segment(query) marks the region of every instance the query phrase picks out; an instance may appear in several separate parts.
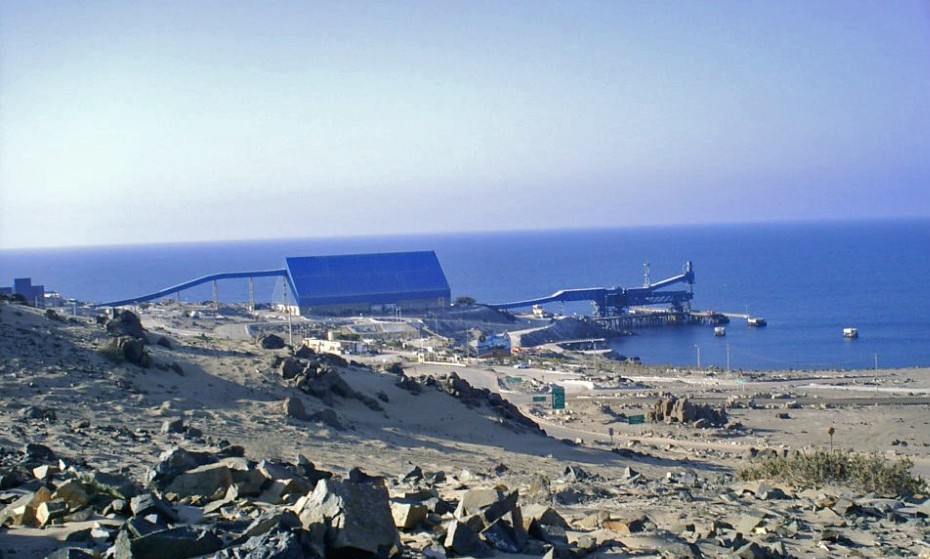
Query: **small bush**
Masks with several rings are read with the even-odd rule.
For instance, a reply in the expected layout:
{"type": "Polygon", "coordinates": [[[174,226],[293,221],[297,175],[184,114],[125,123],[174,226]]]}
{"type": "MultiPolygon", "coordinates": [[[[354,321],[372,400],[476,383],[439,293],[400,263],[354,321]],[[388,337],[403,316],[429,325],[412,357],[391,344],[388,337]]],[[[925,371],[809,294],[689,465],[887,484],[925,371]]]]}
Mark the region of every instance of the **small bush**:
{"type": "Polygon", "coordinates": [[[820,487],[826,485],[844,485],[867,492],[873,492],[888,496],[910,495],[921,492],[924,486],[924,481],[911,475],[913,462],[907,458],[891,461],[875,453],[866,455],[847,451],[818,450],[808,453],[798,453],[788,457],[773,457],[739,471],[737,475],[742,480],[768,480],[781,481],[799,488],[820,487]]]}

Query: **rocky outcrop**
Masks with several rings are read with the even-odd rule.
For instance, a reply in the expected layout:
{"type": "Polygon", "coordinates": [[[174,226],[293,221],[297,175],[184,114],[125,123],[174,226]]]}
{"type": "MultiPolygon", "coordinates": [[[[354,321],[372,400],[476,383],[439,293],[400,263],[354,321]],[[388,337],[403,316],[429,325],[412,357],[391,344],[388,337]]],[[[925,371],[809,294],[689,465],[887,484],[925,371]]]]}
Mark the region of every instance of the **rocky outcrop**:
{"type": "Polygon", "coordinates": [[[412,383],[422,383],[423,386],[437,389],[458,399],[470,407],[476,408],[486,406],[492,409],[505,425],[523,431],[545,434],[541,427],[533,420],[522,414],[516,406],[496,393],[492,392],[487,388],[479,389],[474,387],[454,372],[448,375],[433,377],[427,377],[421,381],[403,377],[400,382],[403,387],[415,395],[419,390],[412,387],[412,383]]]}
{"type": "Polygon", "coordinates": [[[353,389],[343,377],[337,369],[349,365],[341,357],[330,354],[315,354],[306,360],[295,357],[289,357],[278,360],[276,366],[282,378],[289,381],[299,390],[322,401],[326,405],[333,408],[339,400],[352,399],[358,400],[371,410],[378,411],[384,411],[378,400],[353,389]]]}
{"type": "Polygon", "coordinates": [[[725,408],[714,408],[707,404],[698,404],[691,402],[688,398],[663,397],[654,404],[652,409],[648,411],[647,418],[653,422],[692,424],[699,427],[713,426],[718,427],[726,425],[728,420],[725,408]]]}
{"type": "Polygon", "coordinates": [[[146,333],[138,316],[129,310],[118,310],[113,313],[113,316],[104,320],[104,326],[109,333],[115,336],[126,336],[142,340],[146,339],[146,333]]]}

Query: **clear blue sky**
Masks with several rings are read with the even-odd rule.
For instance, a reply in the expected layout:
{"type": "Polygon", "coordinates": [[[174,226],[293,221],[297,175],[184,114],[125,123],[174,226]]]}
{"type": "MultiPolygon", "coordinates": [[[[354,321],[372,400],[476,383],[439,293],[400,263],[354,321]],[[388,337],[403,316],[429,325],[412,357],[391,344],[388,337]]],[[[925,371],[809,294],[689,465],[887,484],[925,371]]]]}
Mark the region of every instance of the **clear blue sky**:
{"type": "Polygon", "coordinates": [[[433,2],[26,1],[0,0],[0,248],[141,242],[810,219],[930,217],[930,4],[924,1],[735,1],[729,2],[545,1],[433,2]]]}

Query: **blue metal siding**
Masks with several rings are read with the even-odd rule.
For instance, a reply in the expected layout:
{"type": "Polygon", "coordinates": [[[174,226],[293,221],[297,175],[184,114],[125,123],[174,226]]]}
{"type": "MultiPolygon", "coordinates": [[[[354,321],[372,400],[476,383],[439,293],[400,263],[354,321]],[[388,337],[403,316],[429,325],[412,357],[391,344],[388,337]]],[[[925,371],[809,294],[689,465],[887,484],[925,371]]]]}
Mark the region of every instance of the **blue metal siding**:
{"type": "Polygon", "coordinates": [[[435,253],[431,251],[287,258],[286,266],[295,298],[301,307],[358,303],[387,304],[407,300],[450,298],[450,288],[435,253]]]}

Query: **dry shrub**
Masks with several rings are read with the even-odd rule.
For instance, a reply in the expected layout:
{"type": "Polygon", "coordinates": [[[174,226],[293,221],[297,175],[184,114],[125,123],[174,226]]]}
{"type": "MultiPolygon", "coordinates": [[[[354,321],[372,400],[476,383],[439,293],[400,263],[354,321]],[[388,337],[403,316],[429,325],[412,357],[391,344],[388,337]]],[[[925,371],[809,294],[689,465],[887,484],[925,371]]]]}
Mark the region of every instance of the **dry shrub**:
{"type": "Polygon", "coordinates": [[[787,457],[773,457],[741,470],[737,474],[740,480],[770,480],[784,482],[798,488],[821,487],[827,485],[842,485],[863,491],[889,496],[912,495],[924,490],[924,481],[911,475],[913,462],[906,457],[891,461],[875,453],[863,454],[846,451],[832,451],[819,449],[808,453],[799,452],[787,457]]]}

